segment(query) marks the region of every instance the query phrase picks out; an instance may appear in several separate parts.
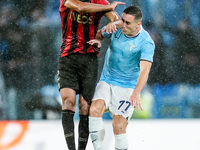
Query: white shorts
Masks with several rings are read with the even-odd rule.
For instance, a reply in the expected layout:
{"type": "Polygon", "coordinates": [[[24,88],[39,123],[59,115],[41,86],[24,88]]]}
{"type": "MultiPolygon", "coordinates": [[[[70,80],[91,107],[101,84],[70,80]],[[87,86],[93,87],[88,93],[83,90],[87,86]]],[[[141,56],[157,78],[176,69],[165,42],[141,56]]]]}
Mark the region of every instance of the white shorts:
{"type": "Polygon", "coordinates": [[[121,115],[128,120],[130,119],[134,111],[134,107],[130,104],[130,96],[132,95],[133,91],[133,89],[129,88],[124,88],[117,86],[109,84],[103,81],[100,81],[97,85],[95,91],[93,99],[93,101],[99,99],[101,99],[105,101],[106,107],[110,112],[110,114],[113,118],[114,115],[121,115]]]}

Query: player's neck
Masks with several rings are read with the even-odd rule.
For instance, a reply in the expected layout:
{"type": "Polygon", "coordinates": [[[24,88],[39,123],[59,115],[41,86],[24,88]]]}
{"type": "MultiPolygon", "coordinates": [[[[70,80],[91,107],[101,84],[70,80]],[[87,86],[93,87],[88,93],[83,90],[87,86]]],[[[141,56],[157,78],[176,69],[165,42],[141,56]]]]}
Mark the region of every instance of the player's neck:
{"type": "Polygon", "coordinates": [[[134,33],[130,35],[125,35],[128,37],[136,37],[141,31],[142,29],[141,25],[134,33]]]}

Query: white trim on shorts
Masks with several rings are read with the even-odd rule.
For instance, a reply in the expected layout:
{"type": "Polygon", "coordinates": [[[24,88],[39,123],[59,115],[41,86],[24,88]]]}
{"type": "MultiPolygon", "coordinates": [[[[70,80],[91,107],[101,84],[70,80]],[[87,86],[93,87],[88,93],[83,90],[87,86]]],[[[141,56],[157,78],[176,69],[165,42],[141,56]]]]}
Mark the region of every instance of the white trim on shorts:
{"type": "Polygon", "coordinates": [[[133,89],[129,88],[124,88],[110,84],[107,83],[103,81],[101,81],[97,84],[94,95],[93,100],[101,99],[105,101],[106,107],[109,111],[111,116],[113,117],[115,115],[121,115],[128,120],[130,119],[134,111],[134,107],[130,104],[130,96],[132,95],[133,91],[133,89]]]}

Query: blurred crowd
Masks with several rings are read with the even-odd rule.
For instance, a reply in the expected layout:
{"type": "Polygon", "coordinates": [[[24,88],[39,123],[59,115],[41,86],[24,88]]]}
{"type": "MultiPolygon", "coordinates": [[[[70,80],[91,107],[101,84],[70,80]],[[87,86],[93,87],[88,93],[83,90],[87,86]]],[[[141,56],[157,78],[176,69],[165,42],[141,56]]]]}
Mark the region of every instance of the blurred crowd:
{"type": "MultiPolygon", "coordinates": [[[[15,98],[11,95],[11,99],[16,99],[12,105],[16,105],[18,109],[19,108],[23,108],[16,110],[19,115],[20,120],[26,117],[23,110],[26,109],[25,104],[30,98],[34,97],[40,93],[40,89],[42,86],[55,83],[55,77],[57,65],[58,51],[58,46],[57,48],[54,41],[56,35],[54,29],[58,33],[60,27],[55,27],[55,23],[51,23],[51,20],[46,17],[47,0],[35,1],[27,0],[22,2],[13,0],[1,0],[0,5],[0,67],[0,71],[4,80],[4,92],[5,90],[8,99],[10,91],[14,91],[15,98]]],[[[12,116],[5,116],[8,114],[4,114],[5,118],[12,118],[12,116]]],[[[6,100],[3,97],[1,101],[6,100]]],[[[57,4],[57,10],[59,5],[57,4]]],[[[10,105],[6,109],[9,109],[10,105]]],[[[59,20],[54,22],[61,21],[59,20]]]]}
{"type": "MultiPolygon", "coordinates": [[[[10,108],[12,104],[8,104],[8,99],[14,99],[13,95],[16,95],[16,104],[18,117],[13,119],[30,119],[31,115],[28,113],[23,113],[26,109],[30,111],[30,105],[27,109],[26,101],[41,99],[40,89],[46,85],[54,85],[57,67],[57,63],[59,52],[59,48],[61,40],[61,31],[59,14],[58,10],[59,6],[59,0],[39,0],[41,1],[29,0],[20,1],[14,0],[1,0],[0,3],[0,83],[0,117],[4,119],[12,119],[12,115],[9,116],[9,113],[3,113],[5,110],[10,108]]],[[[138,4],[142,9],[144,14],[143,22],[143,26],[150,34],[154,40],[156,45],[154,60],[148,83],[149,85],[160,84],[171,84],[175,83],[198,84],[200,83],[200,29],[200,17],[198,9],[200,5],[200,1],[194,0],[189,2],[186,0],[181,1],[167,0],[158,1],[142,0],[132,1],[132,5],[138,4]]],[[[130,6],[130,0],[121,0],[127,2],[130,6]]],[[[102,66],[103,61],[100,61],[100,66],[102,66]]],[[[107,22],[103,19],[103,25],[107,22]]]]}
{"type": "Polygon", "coordinates": [[[156,48],[155,52],[154,61],[151,71],[149,82],[149,84],[156,84],[154,83],[163,84],[170,84],[174,83],[191,84],[196,85],[200,83],[200,50],[199,52],[200,44],[200,40],[197,34],[190,28],[189,21],[184,19],[179,21],[176,28],[174,28],[164,25],[160,26],[161,32],[157,31],[152,31],[151,23],[147,23],[146,26],[153,38],[156,44],[156,48]],[[165,38],[170,38],[170,40],[166,42],[162,37],[164,34],[165,38]]]}

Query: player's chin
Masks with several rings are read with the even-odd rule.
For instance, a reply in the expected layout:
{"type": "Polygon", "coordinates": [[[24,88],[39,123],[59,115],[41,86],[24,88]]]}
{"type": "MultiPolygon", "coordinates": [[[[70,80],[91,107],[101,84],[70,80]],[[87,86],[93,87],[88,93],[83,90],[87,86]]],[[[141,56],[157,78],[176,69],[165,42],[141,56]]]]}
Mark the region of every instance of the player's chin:
{"type": "Polygon", "coordinates": [[[127,31],[124,29],[122,29],[122,33],[126,35],[127,31]]]}

